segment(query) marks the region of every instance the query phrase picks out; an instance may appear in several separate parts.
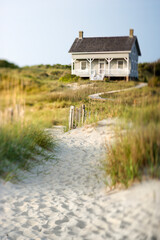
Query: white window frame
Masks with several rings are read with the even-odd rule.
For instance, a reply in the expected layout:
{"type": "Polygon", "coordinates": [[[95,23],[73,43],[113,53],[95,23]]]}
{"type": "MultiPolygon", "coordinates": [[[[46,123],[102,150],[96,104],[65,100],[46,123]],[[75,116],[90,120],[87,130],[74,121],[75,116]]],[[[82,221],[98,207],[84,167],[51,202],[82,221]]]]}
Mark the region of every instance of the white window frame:
{"type": "Polygon", "coordinates": [[[121,70],[124,69],[124,60],[117,60],[117,69],[121,70]],[[119,68],[118,62],[119,64],[119,62],[123,62],[123,68],[119,68]]]}
{"type": "Polygon", "coordinates": [[[80,63],[80,67],[81,71],[86,71],[87,69],[87,61],[81,61],[80,63]],[[82,69],[82,62],[85,62],[86,64],[86,68],[84,69],[82,69]]]}

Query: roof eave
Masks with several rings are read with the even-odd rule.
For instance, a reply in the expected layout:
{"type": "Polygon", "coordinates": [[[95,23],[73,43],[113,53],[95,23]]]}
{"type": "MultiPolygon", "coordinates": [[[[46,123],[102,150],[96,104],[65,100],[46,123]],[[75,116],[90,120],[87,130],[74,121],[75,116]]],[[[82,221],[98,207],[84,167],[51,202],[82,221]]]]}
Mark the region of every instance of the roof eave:
{"type": "Polygon", "coordinates": [[[125,51],[127,50],[123,51],[107,51],[93,52],[70,52],[70,51],[67,53],[74,54],[95,54],[108,53],[129,53],[132,51],[130,50],[125,51]]]}

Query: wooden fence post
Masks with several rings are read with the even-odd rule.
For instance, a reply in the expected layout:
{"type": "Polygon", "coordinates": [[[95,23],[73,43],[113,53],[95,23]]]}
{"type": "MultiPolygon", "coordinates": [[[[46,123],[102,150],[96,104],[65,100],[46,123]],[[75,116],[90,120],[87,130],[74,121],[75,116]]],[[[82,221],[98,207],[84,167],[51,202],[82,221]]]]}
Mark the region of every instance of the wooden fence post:
{"type": "Polygon", "coordinates": [[[82,104],[82,125],[84,123],[85,117],[85,106],[86,105],[82,104]]]}
{"type": "Polygon", "coordinates": [[[80,124],[81,118],[81,110],[82,110],[80,106],[79,111],[79,120],[78,120],[80,124]]]}
{"type": "Polygon", "coordinates": [[[81,121],[82,121],[82,125],[85,122],[86,118],[86,114],[87,112],[85,110],[85,106],[83,103],[81,108],[76,108],[76,111],[75,108],[76,107],[72,106],[70,107],[69,120],[69,129],[73,129],[74,125],[75,127],[78,126],[81,121]],[[82,117],[82,120],[81,119],[82,117]]]}
{"type": "Polygon", "coordinates": [[[70,108],[69,121],[69,129],[72,129],[73,128],[74,118],[74,106],[71,106],[70,108]]]}
{"type": "Polygon", "coordinates": [[[75,127],[78,126],[79,122],[79,110],[80,109],[76,108],[76,112],[75,115],[76,113],[75,118],[75,127]]]}
{"type": "Polygon", "coordinates": [[[74,111],[75,107],[73,105],[72,110],[72,126],[71,126],[73,130],[74,124],[74,120],[75,116],[74,115],[74,111]]]}

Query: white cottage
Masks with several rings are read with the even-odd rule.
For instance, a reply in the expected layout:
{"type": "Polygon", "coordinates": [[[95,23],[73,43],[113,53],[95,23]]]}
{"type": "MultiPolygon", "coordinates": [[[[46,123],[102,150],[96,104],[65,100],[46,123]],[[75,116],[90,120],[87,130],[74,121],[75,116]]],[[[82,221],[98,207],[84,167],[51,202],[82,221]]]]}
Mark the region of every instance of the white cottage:
{"type": "Polygon", "coordinates": [[[76,38],[71,47],[69,51],[71,55],[72,59],[71,64],[71,73],[81,77],[88,77],[92,80],[102,80],[106,77],[111,78],[126,78],[127,82],[130,79],[138,79],[138,56],[141,56],[141,53],[137,37],[133,35],[134,30],[130,28],[129,36],[111,37],[86,37],[88,38],[83,37],[83,31],[79,31],[79,38],[76,38]]]}

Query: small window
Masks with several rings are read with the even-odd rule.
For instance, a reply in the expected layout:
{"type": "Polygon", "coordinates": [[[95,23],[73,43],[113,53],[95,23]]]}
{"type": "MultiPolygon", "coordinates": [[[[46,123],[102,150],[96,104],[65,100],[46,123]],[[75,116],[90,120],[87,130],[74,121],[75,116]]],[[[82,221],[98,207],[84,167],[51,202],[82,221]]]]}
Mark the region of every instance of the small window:
{"type": "Polygon", "coordinates": [[[118,69],[123,69],[123,60],[119,60],[121,61],[118,61],[118,69]]]}
{"type": "Polygon", "coordinates": [[[86,70],[87,66],[86,61],[82,61],[81,64],[81,70],[86,70]]]}

